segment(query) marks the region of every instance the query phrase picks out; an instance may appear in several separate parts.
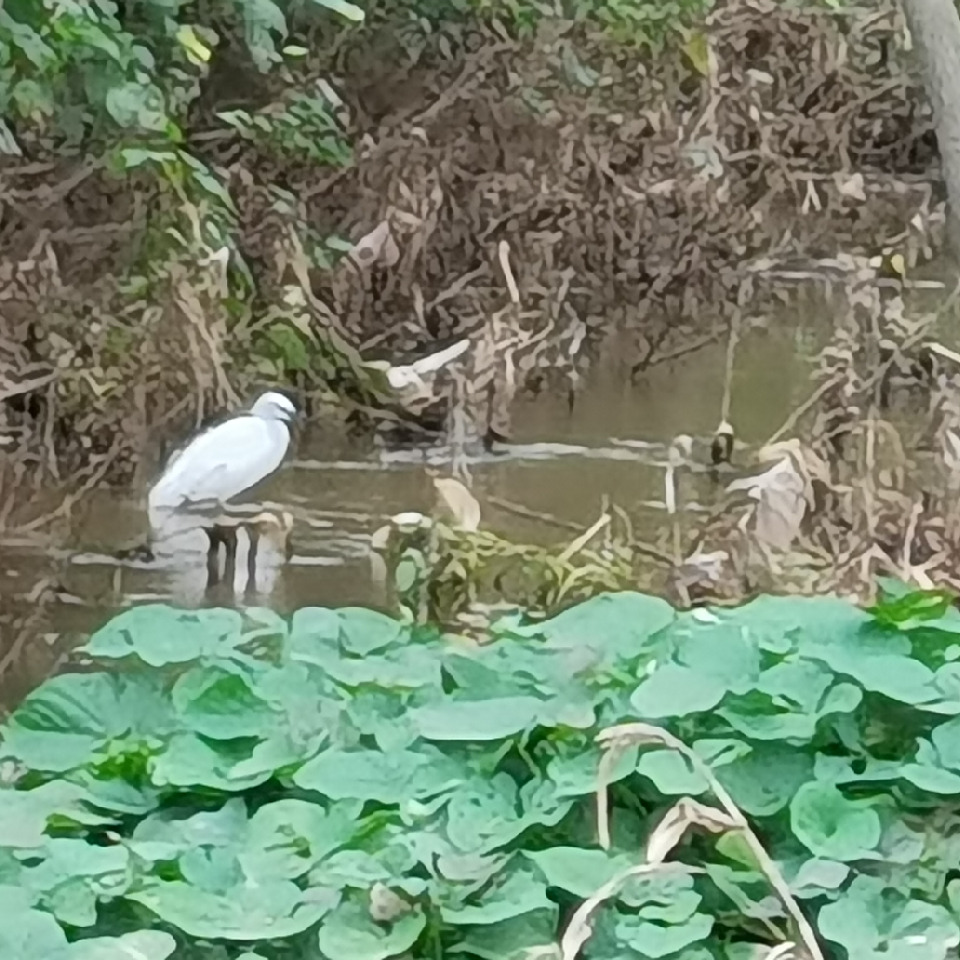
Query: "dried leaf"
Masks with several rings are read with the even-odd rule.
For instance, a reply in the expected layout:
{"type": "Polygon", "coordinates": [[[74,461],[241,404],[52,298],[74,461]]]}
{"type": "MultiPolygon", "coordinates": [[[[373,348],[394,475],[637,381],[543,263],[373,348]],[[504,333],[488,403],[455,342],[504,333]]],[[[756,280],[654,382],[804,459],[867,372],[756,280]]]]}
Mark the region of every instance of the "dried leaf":
{"type": "Polygon", "coordinates": [[[388,267],[395,265],[400,260],[400,251],[393,237],[388,220],[384,220],[355,244],[350,252],[350,256],[358,266],[366,268],[378,263],[388,267]]]}
{"type": "Polygon", "coordinates": [[[726,487],[728,491],[745,490],[752,499],[757,501],[753,519],[754,534],[763,545],[776,550],[786,550],[798,536],[807,506],[807,482],[798,469],[792,457],[786,456],[760,475],[734,481],[726,487]]]}
{"type": "Polygon", "coordinates": [[[433,483],[440,497],[441,503],[457,528],[474,533],[479,527],[481,516],[480,506],[478,502],[462,483],[452,478],[434,478],[433,483]]]}
{"type": "Polygon", "coordinates": [[[411,910],[412,906],[409,902],[382,883],[375,881],[369,892],[370,904],[369,908],[371,918],[377,923],[389,923],[411,910]]]}

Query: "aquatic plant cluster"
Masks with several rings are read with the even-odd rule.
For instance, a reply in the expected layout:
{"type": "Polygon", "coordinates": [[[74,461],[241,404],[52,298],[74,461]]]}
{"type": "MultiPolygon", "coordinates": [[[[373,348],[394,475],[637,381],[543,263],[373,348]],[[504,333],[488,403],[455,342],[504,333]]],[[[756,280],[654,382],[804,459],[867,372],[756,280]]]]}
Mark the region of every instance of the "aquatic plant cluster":
{"type": "Polygon", "coordinates": [[[0,956],[23,960],[145,958],[385,960],[389,957],[594,958],[903,957],[942,960],[960,941],[957,865],[960,696],[960,616],[943,593],[914,593],[892,580],[869,611],[837,599],[763,596],[739,608],[677,611],[663,600],[638,593],[604,594],[539,623],[516,613],[496,622],[486,643],[476,644],[366,610],[304,608],[287,620],[261,609],[184,611],[155,604],[124,611],[90,638],[84,653],[106,667],[53,676],[24,700],[2,731],[4,786],[0,793],[0,956]]]}

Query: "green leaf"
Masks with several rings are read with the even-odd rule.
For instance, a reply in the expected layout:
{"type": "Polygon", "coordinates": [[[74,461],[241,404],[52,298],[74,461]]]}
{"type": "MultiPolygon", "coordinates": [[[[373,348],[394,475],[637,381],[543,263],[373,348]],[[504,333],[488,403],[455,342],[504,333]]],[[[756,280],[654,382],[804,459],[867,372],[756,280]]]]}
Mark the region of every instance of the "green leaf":
{"type": "Polygon", "coordinates": [[[669,632],[669,637],[673,651],[673,659],[682,666],[690,668],[700,675],[715,680],[732,693],[743,693],[751,689],[758,679],[760,670],[760,649],[756,638],[740,624],[705,622],[689,613],[680,616],[669,632]]]}
{"type": "Polygon", "coordinates": [[[426,919],[421,909],[416,906],[390,923],[378,923],[374,922],[367,907],[359,902],[348,899],[328,915],[320,925],[317,936],[321,953],[329,960],[383,960],[403,953],[412,947],[426,926],[426,919]]]}
{"type": "Polygon", "coordinates": [[[460,939],[448,948],[448,953],[464,953],[482,960],[521,960],[534,954],[537,948],[552,948],[555,942],[559,909],[552,904],[549,908],[538,910],[496,923],[472,927],[459,927],[460,939]]]}
{"type": "Polygon", "coordinates": [[[217,739],[231,739],[239,737],[265,737],[277,716],[270,706],[255,693],[251,681],[241,674],[215,666],[194,667],[178,679],[172,690],[172,700],[186,728],[206,737],[217,739]]]}
{"type": "Polygon", "coordinates": [[[537,852],[526,852],[525,856],[532,860],[540,870],[548,886],[557,887],[584,899],[595,893],[614,877],[630,868],[636,861],[623,854],[613,855],[606,851],[576,847],[555,847],[537,852]]]}
{"type": "Polygon", "coordinates": [[[398,803],[408,799],[427,798],[453,788],[458,784],[457,766],[438,752],[425,749],[421,752],[401,750],[384,753],[374,750],[357,750],[353,751],[327,750],[303,766],[294,776],[294,782],[302,788],[320,793],[334,800],[347,799],[373,800],[383,803],[398,803]]]}
{"type": "Polygon", "coordinates": [[[88,824],[106,823],[111,821],[91,814],[82,802],[88,798],[86,792],[79,786],[62,781],[53,781],[28,790],[0,789],[0,847],[29,849],[42,846],[46,840],[44,835],[50,820],[55,817],[88,824]]]}
{"type": "MultiPolygon", "coordinates": [[[[676,751],[664,749],[647,751],[640,757],[636,767],[638,773],[651,780],[660,792],[666,795],[700,795],[710,788],[705,777],[695,770],[687,757],[676,751]]],[[[751,751],[749,746],[734,740],[700,740],[693,744],[694,751],[710,766],[716,768],[733,762],[738,759],[749,755],[751,751]]]]}
{"type": "Polygon", "coordinates": [[[79,839],[58,838],[47,841],[42,862],[23,871],[21,884],[33,891],[39,905],[47,909],[63,923],[76,927],[93,926],[97,921],[96,905],[98,900],[106,901],[123,895],[133,882],[133,870],[128,850],[119,846],[105,847],[95,846],[79,839]]]}
{"type": "Polygon", "coordinates": [[[336,849],[350,841],[357,829],[359,806],[350,804],[333,804],[328,810],[313,803],[295,799],[284,799],[262,806],[250,819],[248,838],[239,859],[246,875],[259,881],[264,878],[293,879],[306,872],[336,849]]]}
{"type": "Polygon", "coordinates": [[[159,739],[173,729],[174,723],[169,704],[160,684],[152,678],[143,676],[113,676],[97,673],[93,674],[66,674],[54,677],[26,697],[14,714],[4,732],[3,755],[14,758],[36,770],[63,772],[103,757],[108,748],[112,755],[141,751],[146,746],[159,747],[159,739]]]}
{"type": "Polygon", "coordinates": [[[644,659],[657,648],[657,635],[674,621],[676,613],[663,599],[636,593],[624,592],[602,594],[568,609],[550,620],[528,626],[508,628],[509,634],[523,638],[540,638],[553,650],[590,650],[630,660],[644,659]]]}
{"type": "Polygon", "coordinates": [[[477,902],[441,903],[440,908],[441,917],[445,922],[457,925],[465,924],[478,925],[500,923],[506,920],[543,909],[549,909],[551,904],[546,895],[546,886],[535,874],[532,869],[514,868],[485,888],[483,895],[477,902]]]}
{"type": "Polygon", "coordinates": [[[187,733],[174,736],[165,749],[153,762],[150,779],[156,787],[207,787],[228,792],[245,790],[268,781],[276,768],[297,758],[295,753],[278,756],[273,752],[269,761],[256,762],[258,745],[254,741],[247,739],[228,741],[208,741],[196,735],[187,733]]]}
{"type": "Polygon", "coordinates": [[[181,881],[149,881],[141,888],[127,894],[128,898],[145,906],[163,921],[194,937],[244,941],[289,937],[307,930],[336,906],[339,897],[335,892],[317,887],[304,891],[291,882],[276,880],[253,886],[239,884],[224,893],[214,893],[181,881]]]}
{"type": "Polygon", "coordinates": [[[658,668],[639,686],[630,699],[631,706],[641,717],[653,719],[686,716],[690,714],[702,713],[717,707],[727,691],[722,681],[693,668],[673,663],[667,663],[658,668]]]}
{"type": "Polygon", "coordinates": [[[832,651],[842,651],[859,643],[858,639],[861,628],[873,622],[868,614],[847,602],[835,597],[762,596],[737,608],[712,611],[721,623],[734,623],[744,628],[755,639],[762,650],[783,655],[794,651],[812,657],[815,651],[825,651],[828,657],[832,651]]]}
{"type": "Polygon", "coordinates": [[[754,816],[769,816],[778,812],[786,806],[799,788],[812,777],[813,759],[809,754],[778,744],[756,744],[750,753],[718,768],[716,774],[721,783],[730,793],[735,803],[745,812],[754,816]]]}
{"type": "Polygon", "coordinates": [[[0,914],[5,920],[0,926],[0,957],[21,960],[49,960],[54,957],[62,956],[67,946],[66,936],[52,915],[32,908],[26,892],[7,888],[0,888],[0,914]]]}
{"type": "Polygon", "coordinates": [[[422,737],[428,740],[465,740],[474,741],[497,740],[515,735],[535,725],[544,703],[532,697],[517,696],[475,701],[447,699],[439,703],[421,707],[413,712],[413,722],[422,737]]]}
{"type": "Polygon", "coordinates": [[[339,622],[339,642],[343,648],[358,656],[362,657],[398,644],[407,641],[409,636],[409,628],[396,620],[376,611],[353,607],[345,607],[336,612],[339,622]]]}
{"type": "MultiPolygon", "coordinates": [[[[600,765],[602,754],[595,742],[574,741],[556,745],[560,752],[552,757],[547,765],[547,775],[553,784],[557,797],[568,798],[594,794],[597,790],[600,765]]],[[[608,774],[608,783],[612,784],[629,776],[638,767],[639,748],[633,747],[622,751],[608,774]]]]}
{"type": "Polygon", "coordinates": [[[897,590],[895,595],[887,593],[876,605],[868,610],[880,623],[906,631],[921,625],[940,620],[950,611],[953,599],[949,591],[943,590],[919,591],[910,590],[904,591],[897,590]]]}
{"type": "Polygon", "coordinates": [[[46,960],[165,960],[173,955],[176,948],[176,940],[168,933],[158,931],[143,930],[123,934],[117,937],[106,937],[86,939],[73,943],[61,953],[49,956],[46,960]]]}
{"type": "Polygon", "coordinates": [[[943,960],[960,940],[960,930],[948,911],[941,906],[909,898],[895,889],[888,887],[878,878],[862,875],[856,877],[844,895],[821,909],[818,918],[819,930],[823,937],[845,948],[849,956],[865,960],[880,960],[886,958],[901,960],[943,960]]]}
{"type": "Polygon", "coordinates": [[[790,805],[791,823],[794,834],[815,856],[845,862],[860,859],[874,851],[880,842],[881,832],[880,819],[875,810],[863,802],[849,800],[835,787],[820,783],[808,783],[800,788],[790,805]]]}
{"type": "Polygon", "coordinates": [[[614,935],[621,947],[642,957],[655,958],[664,957],[678,952],[707,938],[712,930],[714,922],[713,918],[705,914],[697,913],[684,922],[666,925],[647,921],[638,916],[622,915],[618,916],[613,926],[614,935]]]}
{"type": "Polygon", "coordinates": [[[82,650],[95,658],[116,659],[134,656],[153,667],[188,662],[209,656],[213,659],[230,654],[242,638],[242,616],[236,611],[218,609],[195,611],[183,611],[160,604],[147,604],[123,612],[94,634],[82,650]]]}
{"type": "Polygon", "coordinates": [[[793,660],[780,662],[762,673],[753,691],[747,695],[726,702],[718,713],[740,732],[754,739],[808,741],[813,738],[818,722],[824,717],[834,713],[851,713],[863,699],[860,689],[849,683],[834,684],[834,675],[826,666],[812,661],[793,660]]]}
{"type": "Polygon", "coordinates": [[[163,95],[159,89],[151,85],[134,82],[128,82],[112,88],[106,94],[105,105],[108,113],[118,125],[125,128],[138,127],[148,131],[165,132],[169,122],[163,95]]]}
{"type": "Polygon", "coordinates": [[[846,864],[831,860],[814,858],[800,861],[792,877],[787,873],[787,878],[792,892],[799,898],[809,898],[821,896],[825,893],[837,890],[847,880],[851,870],[846,864]]]}

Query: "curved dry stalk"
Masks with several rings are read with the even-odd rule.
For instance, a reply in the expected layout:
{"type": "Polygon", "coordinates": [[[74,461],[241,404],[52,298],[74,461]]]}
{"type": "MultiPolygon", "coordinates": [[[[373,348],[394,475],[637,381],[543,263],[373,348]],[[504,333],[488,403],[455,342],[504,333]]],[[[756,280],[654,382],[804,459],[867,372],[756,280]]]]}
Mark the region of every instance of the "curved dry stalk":
{"type": "Polygon", "coordinates": [[[688,759],[694,769],[704,777],[729,820],[731,828],[739,830],[766,878],[781,900],[796,929],[799,938],[811,960],[825,960],[814,930],[803,913],[780,869],[768,854],[746,819],[709,766],[690,747],[663,728],[640,722],[607,727],[598,734],[596,740],[603,751],[598,777],[598,821],[602,818],[600,802],[602,797],[603,820],[599,831],[601,846],[608,850],[610,843],[606,791],[606,779],[612,765],[623,750],[634,745],[658,744],[678,752],[688,759]]]}
{"type": "Polygon", "coordinates": [[[560,960],[575,960],[593,932],[592,921],[596,910],[604,903],[616,895],[625,882],[632,877],[655,872],[671,872],[689,874],[704,872],[698,868],[682,864],[643,863],[632,867],[614,877],[581,903],[572,916],[561,937],[560,944],[560,960]]]}

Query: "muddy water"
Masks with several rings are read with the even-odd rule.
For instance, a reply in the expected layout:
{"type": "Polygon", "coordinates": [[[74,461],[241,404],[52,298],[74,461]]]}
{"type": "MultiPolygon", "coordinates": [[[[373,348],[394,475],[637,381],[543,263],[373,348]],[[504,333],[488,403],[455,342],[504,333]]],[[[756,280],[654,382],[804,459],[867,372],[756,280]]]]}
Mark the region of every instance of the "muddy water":
{"type": "MultiPolygon", "coordinates": [[[[528,542],[566,542],[575,535],[551,522],[523,517],[488,502],[493,498],[586,527],[598,517],[604,495],[630,512],[642,529],[660,524],[663,514],[649,502],[662,500],[664,445],[681,432],[707,441],[719,422],[727,345],[718,343],[643,373],[634,382],[618,362],[616,344],[579,391],[572,411],[565,396],[543,396],[517,403],[510,446],[469,464],[487,527],[528,542]]],[[[10,638],[0,637],[0,705],[13,703],[53,669],[59,657],[116,610],[134,603],[161,601],[193,606],[208,602],[240,602],[227,586],[205,599],[206,574],[201,540],[152,563],[119,562],[109,554],[146,533],[143,507],[136,497],[96,490],[81,506],[69,536],[54,547],[27,542],[3,544],[0,565],[0,602],[6,611],[37,612],[24,642],[12,650],[10,638]]],[[[296,516],[292,559],[287,563],[263,548],[256,603],[284,610],[306,605],[378,604],[380,595],[372,580],[368,556],[369,536],[388,516],[406,510],[430,511],[434,496],[425,464],[444,469],[444,450],[362,451],[318,425],[307,425],[291,463],[263,490],[263,500],[289,507],[296,516]]],[[[809,393],[809,360],[824,336],[823,323],[791,316],[744,335],[736,350],[731,413],[740,440],[750,447],[763,443],[809,393]]],[[[748,462],[749,448],[739,456],[748,462]]]]}

